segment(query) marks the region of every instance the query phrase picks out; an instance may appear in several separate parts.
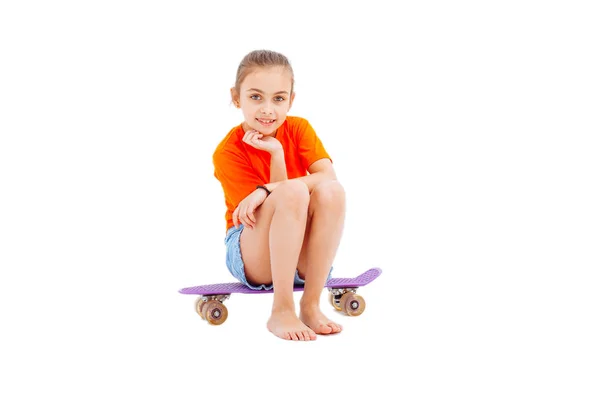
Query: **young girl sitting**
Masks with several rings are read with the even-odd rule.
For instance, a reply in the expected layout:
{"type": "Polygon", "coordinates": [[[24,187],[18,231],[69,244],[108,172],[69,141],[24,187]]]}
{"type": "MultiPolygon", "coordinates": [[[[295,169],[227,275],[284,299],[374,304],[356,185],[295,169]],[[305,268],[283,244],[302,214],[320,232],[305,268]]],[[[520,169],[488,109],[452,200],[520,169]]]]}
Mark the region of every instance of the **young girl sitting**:
{"type": "Polygon", "coordinates": [[[267,324],[268,329],[278,337],[290,340],[315,340],[317,334],[341,333],[342,327],[322,314],[319,303],[323,288],[331,273],[332,265],[342,235],[345,212],[345,191],[336,176],[330,157],[308,121],[298,117],[287,116],[295,97],[293,72],[286,56],[272,51],[260,50],[247,54],[239,65],[235,85],[231,90],[232,103],[243,112],[244,122],[230,131],[218,146],[213,156],[216,177],[222,185],[226,206],[226,265],[233,276],[252,289],[263,290],[274,289],[272,312],[267,324]],[[300,314],[296,314],[293,292],[294,285],[305,285],[300,302],[300,314]]]}

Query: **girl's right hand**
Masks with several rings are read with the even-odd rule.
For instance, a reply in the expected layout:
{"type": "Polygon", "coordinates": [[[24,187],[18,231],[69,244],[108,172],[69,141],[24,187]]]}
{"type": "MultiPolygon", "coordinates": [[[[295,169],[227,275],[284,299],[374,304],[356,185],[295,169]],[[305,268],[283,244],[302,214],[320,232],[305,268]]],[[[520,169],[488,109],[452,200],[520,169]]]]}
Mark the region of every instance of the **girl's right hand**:
{"type": "Polygon", "coordinates": [[[251,229],[256,225],[256,220],[254,212],[265,200],[267,196],[267,192],[261,189],[257,189],[240,202],[234,211],[232,217],[233,222],[236,228],[241,224],[251,229]]]}
{"type": "Polygon", "coordinates": [[[269,153],[269,154],[273,154],[283,149],[281,143],[275,137],[266,136],[255,130],[248,130],[245,134],[242,141],[255,148],[259,150],[265,151],[269,153]]]}

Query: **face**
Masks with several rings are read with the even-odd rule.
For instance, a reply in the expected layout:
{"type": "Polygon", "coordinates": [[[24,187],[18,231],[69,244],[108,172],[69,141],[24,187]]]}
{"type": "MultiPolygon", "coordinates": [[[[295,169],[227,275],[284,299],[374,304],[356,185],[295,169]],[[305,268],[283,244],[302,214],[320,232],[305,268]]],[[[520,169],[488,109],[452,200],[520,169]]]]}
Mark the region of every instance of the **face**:
{"type": "Polygon", "coordinates": [[[259,68],[248,74],[241,84],[239,94],[232,88],[232,95],[235,105],[242,109],[245,122],[243,126],[245,131],[253,129],[267,136],[274,135],[278,127],[282,125],[291,106],[295,95],[291,93],[292,79],[291,73],[282,67],[271,67],[269,68],[259,68]]]}

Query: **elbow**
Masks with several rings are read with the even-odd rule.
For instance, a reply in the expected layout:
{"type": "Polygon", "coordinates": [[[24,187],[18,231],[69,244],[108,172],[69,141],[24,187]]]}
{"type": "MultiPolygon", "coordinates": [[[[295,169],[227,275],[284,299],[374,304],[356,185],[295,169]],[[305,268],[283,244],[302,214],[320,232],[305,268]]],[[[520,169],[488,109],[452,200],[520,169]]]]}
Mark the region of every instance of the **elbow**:
{"type": "Polygon", "coordinates": [[[331,168],[327,168],[324,172],[324,174],[327,180],[337,180],[337,176],[333,167],[329,167],[331,168]]]}

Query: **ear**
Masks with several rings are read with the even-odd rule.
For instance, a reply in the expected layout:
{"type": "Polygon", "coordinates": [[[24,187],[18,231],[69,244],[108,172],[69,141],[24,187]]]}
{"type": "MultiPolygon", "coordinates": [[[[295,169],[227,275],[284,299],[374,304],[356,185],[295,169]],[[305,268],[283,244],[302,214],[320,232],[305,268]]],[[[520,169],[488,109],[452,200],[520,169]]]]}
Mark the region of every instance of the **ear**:
{"type": "Polygon", "coordinates": [[[290,100],[289,104],[288,111],[291,109],[293,101],[294,101],[295,97],[295,92],[292,92],[291,97],[290,95],[290,100]]]}
{"type": "Polygon", "coordinates": [[[233,86],[230,90],[230,92],[232,100],[233,103],[236,108],[240,108],[239,97],[239,95],[236,90],[233,86]]]}

